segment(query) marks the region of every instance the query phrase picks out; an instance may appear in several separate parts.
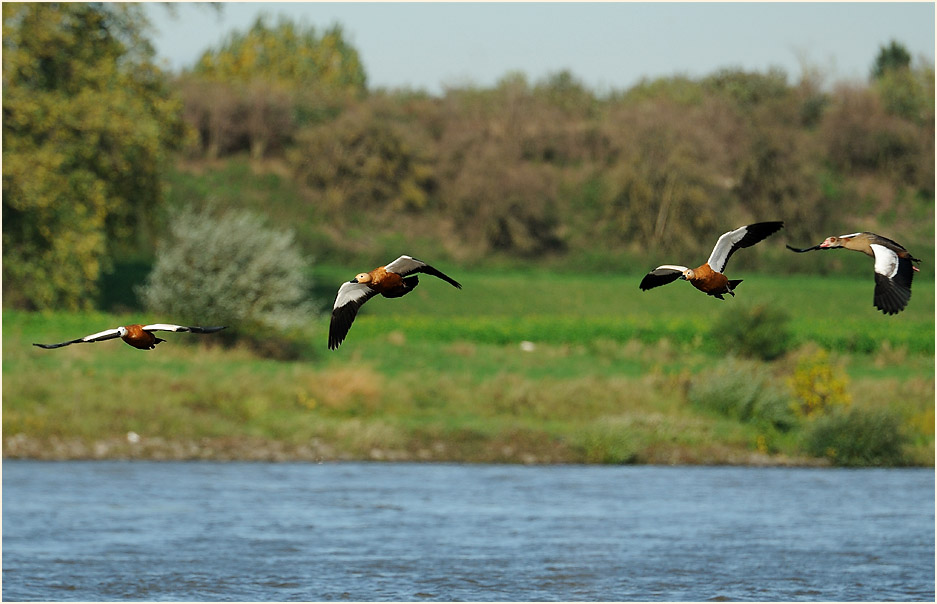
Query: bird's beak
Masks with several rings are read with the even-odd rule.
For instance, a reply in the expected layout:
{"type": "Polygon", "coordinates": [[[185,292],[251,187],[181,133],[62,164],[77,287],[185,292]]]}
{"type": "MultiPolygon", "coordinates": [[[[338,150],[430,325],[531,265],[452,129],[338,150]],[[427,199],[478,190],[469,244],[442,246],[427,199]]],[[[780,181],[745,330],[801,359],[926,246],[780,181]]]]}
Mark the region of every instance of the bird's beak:
{"type": "Polygon", "coordinates": [[[348,282],[354,284],[357,283],[358,283],[357,278],[353,278],[353,279],[348,282]]]}

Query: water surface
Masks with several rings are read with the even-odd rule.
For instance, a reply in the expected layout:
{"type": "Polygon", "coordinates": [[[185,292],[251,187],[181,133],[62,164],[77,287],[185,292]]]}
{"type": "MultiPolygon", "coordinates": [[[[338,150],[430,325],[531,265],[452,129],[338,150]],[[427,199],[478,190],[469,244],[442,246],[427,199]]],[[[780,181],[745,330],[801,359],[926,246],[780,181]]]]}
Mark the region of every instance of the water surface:
{"type": "Polygon", "coordinates": [[[3,598],[7,600],[315,600],[561,600],[935,600],[934,470],[930,469],[853,470],[704,467],[514,466],[374,463],[294,464],[189,462],[41,462],[3,461],[3,598]]]}

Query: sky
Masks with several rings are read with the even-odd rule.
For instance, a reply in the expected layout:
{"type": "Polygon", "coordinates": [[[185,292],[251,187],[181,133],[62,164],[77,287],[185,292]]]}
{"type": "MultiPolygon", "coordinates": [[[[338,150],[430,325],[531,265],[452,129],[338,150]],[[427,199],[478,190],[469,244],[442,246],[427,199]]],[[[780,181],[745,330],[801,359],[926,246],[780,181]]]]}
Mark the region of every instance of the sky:
{"type": "Polygon", "coordinates": [[[562,70],[568,70],[581,82],[597,93],[628,89],[643,80],[674,76],[703,77],[725,67],[764,72],[778,66],[795,82],[806,68],[819,72],[825,85],[846,81],[866,81],[879,48],[894,39],[904,45],[914,58],[934,63],[935,39],[935,4],[931,2],[813,2],[771,3],[583,2],[449,3],[425,2],[222,2],[220,11],[198,3],[175,3],[175,15],[161,2],[146,6],[153,27],[152,38],[159,58],[173,72],[192,66],[204,50],[218,46],[232,30],[246,30],[260,14],[270,15],[274,24],[279,14],[320,31],[339,23],[348,41],[359,53],[371,88],[406,88],[440,94],[447,88],[471,85],[489,88],[510,72],[523,72],[532,84],[562,70]]]}

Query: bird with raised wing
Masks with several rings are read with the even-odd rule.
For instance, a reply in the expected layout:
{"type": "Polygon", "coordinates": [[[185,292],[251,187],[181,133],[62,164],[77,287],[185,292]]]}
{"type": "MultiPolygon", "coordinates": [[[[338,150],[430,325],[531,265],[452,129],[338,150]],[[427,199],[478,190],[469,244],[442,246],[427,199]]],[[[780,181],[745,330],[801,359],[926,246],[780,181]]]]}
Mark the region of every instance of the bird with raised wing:
{"type": "Polygon", "coordinates": [[[80,338],[56,344],[40,344],[36,343],[32,345],[46,349],[52,349],[78,343],[91,343],[120,338],[129,345],[137,349],[146,350],[153,349],[158,344],[167,340],[155,336],[152,332],[157,331],[186,332],[204,334],[213,333],[226,328],[226,326],[209,327],[187,326],[168,324],[151,324],[147,325],[133,324],[103,331],[80,338]]]}
{"type": "Polygon", "coordinates": [[[875,285],[873,301],[874,306],[886,314],[896,314],[906,308],[911,296],[911,288],[914,272],[920,270],[911,263],[921,261],[915,258],[903,246],[888,238],[869,232],[860,232],[846,235],[828,237],[822,243],[808,248],[797,248],[787,245],[790,250],[799,253],[811,251],[843,248],[864,253],[874,259],[874,269],[875,285]]]}
{"type": "Polygon", "coordinates": [[[402,255],[391,263],[357,275],[350,281],[343,284],[339,289],[332,310],[327,347],[332,350],[337,349],[347,335],[360,307],[369,299],[379,294],[387,298],[396,298],[406,295],[418,285],[418,277],[413,273],[423,273],[437,277],[460,289],[462,285],[433,267],[411,256],[402,255]]]}
{"type": "Polygon", "coordinates": [[[717,241],[707,262],[696,268],[674,265],[662,265],[651,271],[641,280],[640,290],[648,290],[681,279],[688,281],[699,290],[718,299],[724,300],[724,294],[735,295],[734,290],[742,280],[730,280],[723,273],[729,259],[736,250],[751,246],[763,240],[783,227],[783,221],[771,221],[752,224],[724,233],[717,241]]]}

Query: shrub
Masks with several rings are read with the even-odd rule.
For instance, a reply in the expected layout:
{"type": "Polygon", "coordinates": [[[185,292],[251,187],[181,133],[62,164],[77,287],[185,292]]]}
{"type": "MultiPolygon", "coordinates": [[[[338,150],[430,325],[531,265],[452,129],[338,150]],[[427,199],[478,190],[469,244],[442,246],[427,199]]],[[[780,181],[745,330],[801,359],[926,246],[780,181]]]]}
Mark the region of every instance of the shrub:
{"type": "Polygon", "coordinates": [[[762,304],[748,307],[733,308],[723,313],[720,319],[713,324],[710,335],[715,342],[727,353],[766,360],[773,360],[788,352],[792,342],[792,337],[789,327],[789,316],[785,311],[762,304]]]}
{"type": "Polygon", "coordinates": [[[754,362],[729,358],[714,371],[695,376],[691,381],[687,396],[691,403],[700,408],[707,409],[737,420],[783,431],[788,431],[796,424],[796,418],[791,409],[789,396],[764,366],[754,362]]]}
{"type": "Polygon", "coordinates": [[[908,441],[908,437],[897,414],[888,408],[869,408],[856,407],[846,410],[839,410],[819,418],[808,425],[805,433],[806,449],[811,455],[828,458],[837,466],[894,466],[906,463],[904,448],[908,441]]]}
{"type": "Polygon", "coordinates": [[[139,293],[147,308],[173,321],[194,324],[228,324],[236,328],[222,333],[227,338],[242,337],[265,354],[277,357],[292,357],[298,354],[302,327],[309,318],[313,304],[307,299],[311,284],[306,274],[306,263],[295,246],[292,232],[274,230],[265,226],[262,219],[248,211],[231,211],[215,216],[212,209],[195,210],[187,208],[177,214],[170,227],[169,238],[158,247],[154,268],[139,293]]]}

